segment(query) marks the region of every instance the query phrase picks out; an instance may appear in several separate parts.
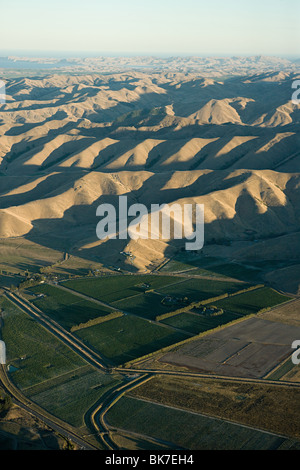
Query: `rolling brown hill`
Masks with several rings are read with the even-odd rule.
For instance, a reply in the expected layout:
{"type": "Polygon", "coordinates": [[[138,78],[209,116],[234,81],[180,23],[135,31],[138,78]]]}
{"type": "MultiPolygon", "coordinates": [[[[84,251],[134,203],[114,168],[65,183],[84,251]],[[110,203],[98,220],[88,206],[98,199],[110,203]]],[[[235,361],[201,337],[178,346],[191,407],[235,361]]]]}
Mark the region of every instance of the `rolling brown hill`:
{"type": "Polygon", "coordinates": [[[130,250],[135,256],[132,268],[145,269],[150,263],[172,255],[183,246],[184,241],[140,240],[121,240],[99,241],[96,236],[96,207],[103,202],[118,204],[118,195],[128,195],[129,203],[140,202],[149,207],[153,203],[194,202],[205,204],[205,251],[239,259],[299,260],[300,206],[299,146],[300,106],[291,102],[292,82],[300,77],[296,72],[265,72],[226,78],[206,78],[193,73],[143,72],[132,71],[115,74],[53,75],[37,78],[12,78],[6,80],[7,101],[0,108],[0,238],[21,237],[88,258],[113,263],[117,261],[121,250],[130,250]]]}

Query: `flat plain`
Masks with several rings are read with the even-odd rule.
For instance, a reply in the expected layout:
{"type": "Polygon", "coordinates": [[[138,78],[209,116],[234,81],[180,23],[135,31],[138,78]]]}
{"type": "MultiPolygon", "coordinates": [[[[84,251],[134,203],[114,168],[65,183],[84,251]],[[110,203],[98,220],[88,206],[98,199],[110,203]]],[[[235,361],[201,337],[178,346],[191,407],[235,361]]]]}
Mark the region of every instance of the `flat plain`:
{"type": "Polygon", "coordinates": [[[130,397],[124,397],[108,412],[107,419],[112,429],[125,429],[141,435],[146,435],[154,437],[166,443],[171,442],[180,449],[213,450],[276,450],[287,445],[287,447],[295,446],[295,449],[300,448],[292,440],[253,429],[203,415],[174,407],[137,399],[130,397]]]}
{"type": "Polygon", "coordinates": [[[300,337],[300,329],[295,327],[257,318],[249,318],[244,321],[234,324],[188,343],[175,351],[171,351],[161,357],[160,361],[187,367],[195,370],[208,372],[216,375],[259,378],[263,377],[289,356],[291,355],[291,345],[295,337],[300,337]]]}

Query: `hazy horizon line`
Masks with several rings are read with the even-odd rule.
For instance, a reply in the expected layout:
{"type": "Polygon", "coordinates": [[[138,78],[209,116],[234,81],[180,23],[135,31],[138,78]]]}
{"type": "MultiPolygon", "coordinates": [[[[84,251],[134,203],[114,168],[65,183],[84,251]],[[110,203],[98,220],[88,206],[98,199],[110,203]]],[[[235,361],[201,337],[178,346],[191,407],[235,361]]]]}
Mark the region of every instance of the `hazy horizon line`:
{"type": "Polygon", "coordinates": [[[256,57],[260,56],[287,59],[295,59],[300,57],[300,55],[277,53],[279,54],[271,53],[252,52],[238,53],[233,52],[223,53],[212,52],[210,53],[182,52],[178,53],[174,52],[134,52],[92,51],[80,51],[34,50],[14,50],[0,49],[0,56],[3,57],[14,56],[36,58],[83,58],[112,57],[156,57],[161,58],[184,57],[214,58],[217,57],[229,58],[236,57],[256,57]]]}

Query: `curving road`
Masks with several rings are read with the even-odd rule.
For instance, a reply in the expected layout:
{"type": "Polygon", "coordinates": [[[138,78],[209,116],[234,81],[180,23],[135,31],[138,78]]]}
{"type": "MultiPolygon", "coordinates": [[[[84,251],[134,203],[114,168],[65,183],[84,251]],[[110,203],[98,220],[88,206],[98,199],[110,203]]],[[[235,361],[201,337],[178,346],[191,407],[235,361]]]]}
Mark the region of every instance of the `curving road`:
{"type": "MultiPolygon", "coordinates": [[[[114,372],[126,376],[127,380],[106,394],[90,413],[90,420],[92,425],[95,430],[100,441],[105,449],[114,450],[118,449],[112,438],[113,429],[107,423],[105,417],[110,408],[127,392],[137,387],[146,381],[151,379],[155,375],[170,375],[178,377],[192,377],[248,383],[273,385],[279,387],[283,387],[300,388],[300,383],[287,382],[283,381],[274,381],[263,379],[254,379],[242,377],[233,377],[221,376],[214,374],[208,374],[179,371],[160,370],[160,369],[127,368],[114,367],[109,361],[90,349],[82,342],[17,293],[13,293],[7,290],[5,294],[7,298],[46,328],[50,332],[59,338],[90,364],[95,367],[106,373],[110,373],[114,372]]],[[[98,449],[85,441],[70,427],[52,416],[25,397],[22,394],[10,381],[6,371],[6,366],[1,366],[0,373],[0,380],[4,388],[13,398],[16,403],[43,421],[51,427],[75,443],[83,449],[94,450],[98,449]]],[[[143,436],[146,441],[148,436],[143,436]]]]}
{"type": "Polygon", "coordinates": [[[97,450],[97,448],[93,446],[77,435],[75,431],[68,425],[53,417],[43,409],[23,395],[19,389],[15,387],[8,377],[6,369],[6,365],[0,365],[0,383],[3,388],[12,398],[14,403],[49,426],[55,431],[58,432],[66,438],[78,445],[81,450],[97,450]]]}

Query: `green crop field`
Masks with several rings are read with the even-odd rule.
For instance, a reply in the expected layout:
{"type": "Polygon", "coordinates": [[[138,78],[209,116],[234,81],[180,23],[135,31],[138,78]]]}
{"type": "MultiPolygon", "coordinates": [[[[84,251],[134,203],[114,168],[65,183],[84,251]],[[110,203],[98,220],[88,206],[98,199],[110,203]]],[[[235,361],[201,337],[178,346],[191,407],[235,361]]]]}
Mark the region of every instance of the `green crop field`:
{"type": "Polygon", "coordinates": [[[253,267],[235,263],[216,263],[216,259],[213,263],[205,262],[204,258],[203,260],[193,260],[189,263],[185,263],[175,260],[170,261],[160,269],[161,272],[166,273],[173,273],[180,272],[192,275],[217,278],[233,278],[239,280],[253,282],[257,282],[261,271],[260,269],[253,267]]]}
{"type": "Polygon", "coordinates": [[[166,295],[170,295],[178,297],[182,297],[186,296],[191,301],[200,301],[227,293],[232,293],[247,287],[247,285],[239,282],[231,281],[219,281],[215,280],[199,279],[194,278],[192,279],[188,279],[182,282],[177,285],[172,285],[164,287],[158,289],[160,293],[166,295]]]}
{"type": "Polygon", "coordinates": [[[89,345],[111,360],[118,365],[155,351],[164,347],[186,339],[188,337],[183,333],[179,333],[173,330],[130,315],[127,315],[116,319],[110,320],[104,323],[76,331],[76,335],[89,345]]]}
{"type": "Polygon", "coordinates": [[[267,287],[263,287],[256,290],[251,291],[240,294],[215,302],[214,303],[215,306],[243,315],[251,314],[252,313],[256,313],[262,309],[275,306],[289,300],[291,298],[281,294],[272,289],[267,287]]]}
{"type": "Polygon", "coordinates": [[[33,304],[67,329],[71,329],[72,326],[87,322],[89,320],[102,316],[107,315],[112,312],[112,310],[91,301],[86,300],[75,294],[67,292],[57,287],[44,284],[30,288],[30,291],[36,294],[44,294],[45,297],[31,300],[33,304]]]}
{"type": "Polygon", "coordinates": [[[0,298],[0,306],[3,310],[2,314],[4,319],[1,331],[2,337],[6,344],[7,358],[7,363],[13,367],[12,377],[17,386],[21,388],[25,388],[78,368],[87,364],[69,348],[48,332],[34,320],[5,298],[0,298]]]}
{"type": "Polygon", "coordinates": [[[195,266],[201,268],[207,268],[215,264],[220,263],[221,258],[219,258],[211,256],[195,256],[191,253],[186,252],[178,255],[177,254],[176,261],[195,267],[195,266]]]}
{"type": "Polygon", "coordinates": [[[199,269],[189,272],[189,274],[217,277],[227,277],[249,282],[259,282],[260,276],[264,267],[264,264],[256,266],[252,262],[251,266],[233,262],[224,263],[224,260],[220,258],[205,256],[207,257],[192,257],[188,255],[182,255],[177,258],[171,260],[161,268],[161,272],[171,272],[186,271],[195,268],[199,268],[199,269]]]}
{"type": "Polygon", "coordinates": [[[235,263],[225,263],[223,264],[214,265],[211,269],[216,275],[225,276],[242,280],[252,282],[256,282],[259,280],[259,276],[262,270],[255,268],[242,265],[235,263]]]}
{"type": "Polygon", "coordinates": [[[238,381],[228,381],[225,377],[221,380],[211,379],[181,377],[157,375],[150,380],[130,392],[130,396],[153,401],[167,406],[178,407],[190,412],[203,413],[225,419],[257,429],[266,429],[279,435],[290,436],[298,442],[299,449],[300,425],[298,416],[295,412],[295,403],[299,401],[300,389],[296,387],[274,386],[267,383],[245,383],[238,381]]]}
{"type": "Polygon", "coordinates": [[[69,288],[99,300],[109,303],[130,297],[136,294],[143,293],[145,289],[142,284],[149,284],[149,289],[153,289],[176,282],[178,282],[182,279],[178,277],[166,276],[144,275],[118,275],[105,278],[96,278],[72,280],[64,282],[63,285],[69,288]]]}
{"type": "Polygon", "coordinates": [[[183,263],[179,261],[175,260],[171,260],[160,269],[160,272],[167,273],[172,273],[188,271],[194,269],[195,269],[195,267],[189,264],[183,263]]]}
{"type": "Polygon", "coordinates": [[[201,315],[197,315],[185,312],[166,319],[162,321],[162,323],[184,330],[191,333],[198,334],[205,331],[212,329],[230,322],[236,319],[238,315],[228,312],[224,312],[223,314],[215,316],[207,317],[201,315]]]}
{"type": "Polygon", "coordinates": [[[201,268],[195,268],[187,274],[189,274],[189,275],[205,277],[211,278],[224,279],[225,280],[230,277],[219,273],[214,272],[213,270],[209,270],[201,268]]]}
{"type": "Polygon", "coordinates": [[[258,450],[277,449],[284,445],[286,439],[253,429],[241,426],[218,419],[208,417],[198,414],[174,408],[170,408],[149,401],[145,401],[125,396],[118,401],[107,413],[107,421],[111,426],[129,430],[142,435],[151,436],[164,441],[169,442],[186,449],[195,450],[258,450]]]}
{"type": "Polygon", "coordinates": [[[146,318],[154,320],[156,316],[166,313],[173,310],[178,307],[163,305],[162,300],[164,296],[149,292],[151,293],[147,293],[134,296],[135,297],[126,298],[111,304],[115,307],[146,318]]]}
{"type": "Polygon", "coordinates": [[[59,381],[52,380],[50,383],[42,384],[37,389],[29,389],[25,391],[27,396],[40,406],[48,411],[55,416],[65,421],[74,426],[79,427],[84,426],[84,415],[94,403],[98,400],[110,389],[120,383],[120,379],[116,376],[104,374],[90,367],[86,367],[74,372],[61,377],[59,381]]]}
{"type": "Polygon", "coordinates": [[[180,301],[180,298],[187,297],[189,302],[205,300],[222,294],[235,292],[249,285],[233,281],[220,281],[212,279],[206,279],[186,278],[179,276],[135,275],[121,275],[108,278],[85,280],[75,280],[64,282],[65,286],[83,293],[97,299],[107,302],[115,308],[141,316],[145,318],[154,320],[156,316],[175,310],[184,306],[180,301]],[[178,303],[162,303],[163,298],[168,295],[179,298],[178,303]]]}

